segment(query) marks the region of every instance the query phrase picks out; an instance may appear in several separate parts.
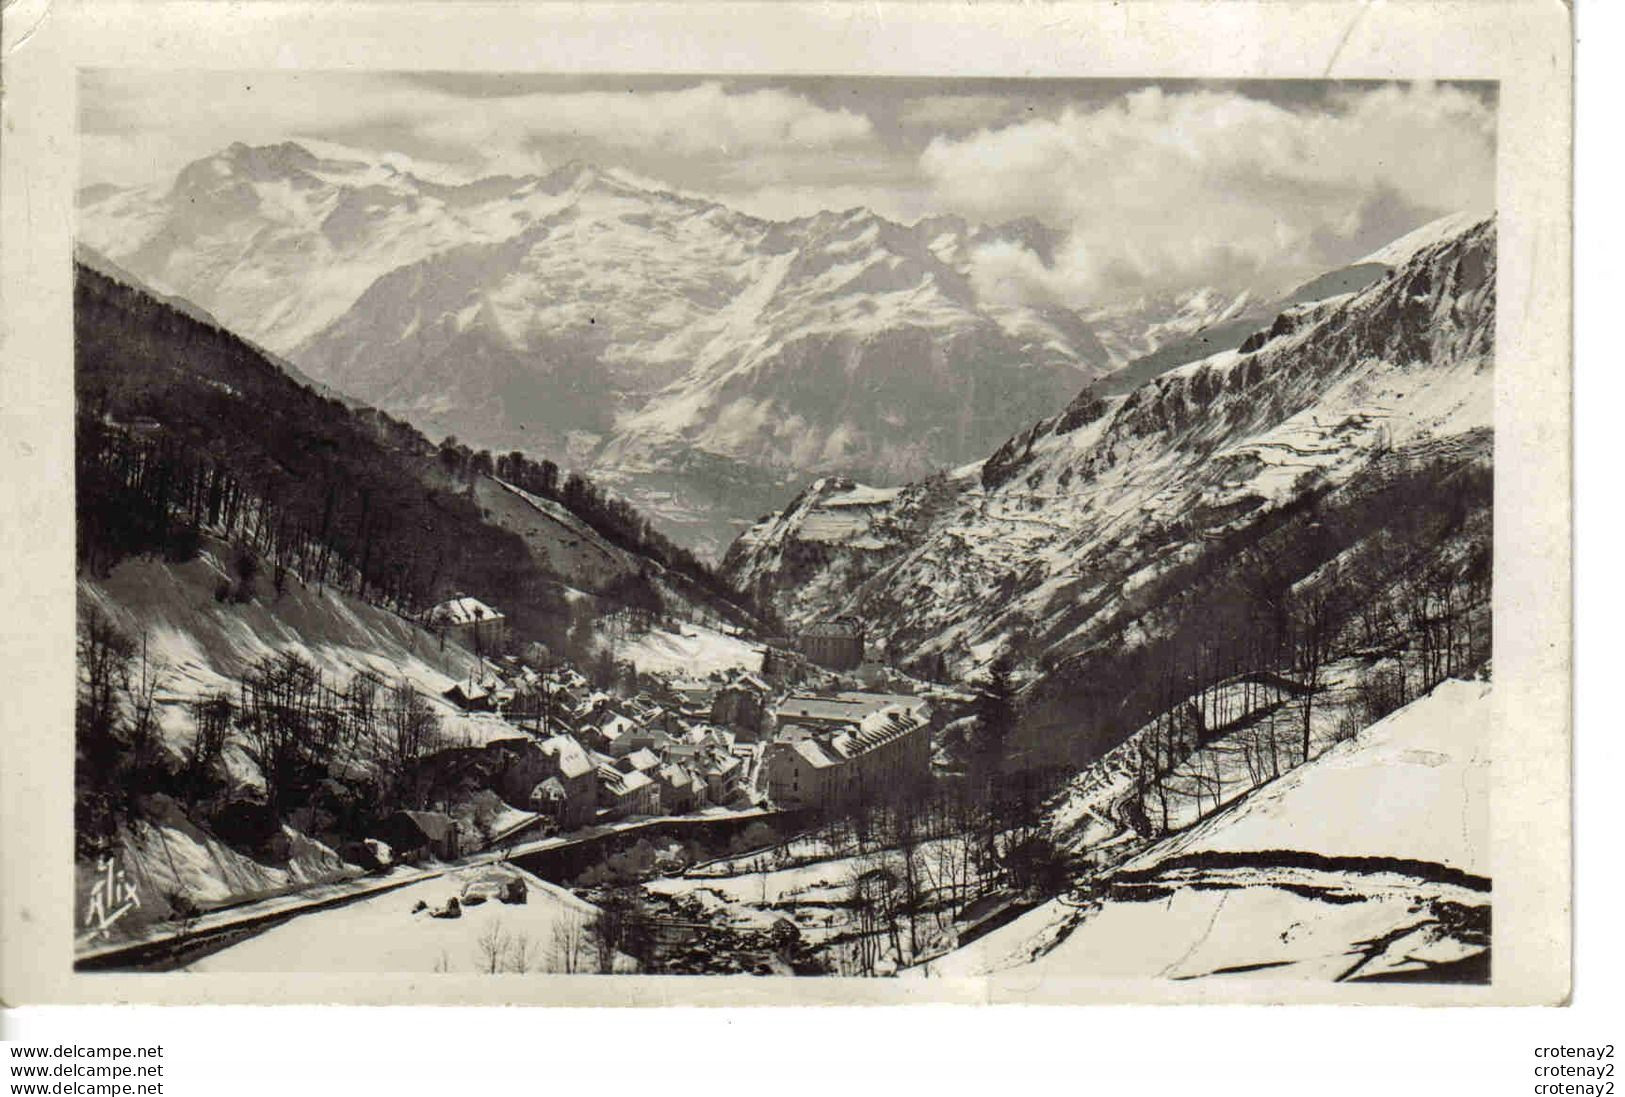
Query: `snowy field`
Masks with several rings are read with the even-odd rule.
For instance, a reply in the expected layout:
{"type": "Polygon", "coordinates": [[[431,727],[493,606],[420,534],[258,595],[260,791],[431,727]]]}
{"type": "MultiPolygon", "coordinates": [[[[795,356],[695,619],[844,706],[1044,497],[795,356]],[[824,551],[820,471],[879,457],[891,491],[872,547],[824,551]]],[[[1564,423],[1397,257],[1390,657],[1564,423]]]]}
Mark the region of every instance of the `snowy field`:
{"type": "Polygon", "coordinates": [[[916,976],[994,976],[994,985],[1013,990],[1042,981],[1123,978],[1335,979],[1412,976],[1484,959],[1488,948],[1487,732],[1492,716],[1489,683],[1446,681],[1429,694],[1204,822],[1148,849],[1112,874],[1119,887],[1097,900],[1070,898],[1051,901],[985,937],[910,973],[916,976]]]}
{"type": "MultiPolygon", "coordinates": [[[[1211,819],[1159,846],[1156,857],[1203,851],[1302,850],[1329,856],[1378,856],[1424,860],[1479,874],[1489,873],[1487,804],[1489,792],[1488,731],[1492,718],[1489,683],[1446,680],[1425,697],[1369,727],[1356,738],[1334,746],[1310,765],[1290,772],[1263,787],[1230,812],[1211,819]]],[[[1146,864],[1143,857],[1124,867],[1146,864]]]]}
{"type": "MultiPolygon", "coordinates": [[[[167,746],[181,756],[196,734],[189,703],[207,693],[226,691],[235,695],[240,677],[258,658],[293,653],[317,666],[327,685],[340,688],[359,672],[371,672],[388,684],[403,678],[428,699],[439,716],[445,745],[478,745],[517,734],[513,727],[491,713],[463,713],[440,696],[479,663],[474,655],[455,643],[443,642],[393,613],[328,590],[318,590],[290,576],[285,592],[277,596],[264,581],[252,602],[217,602],[213,592],[227,568],[207,550],[198,559],[182,565],[144,558],[124,561],[105,579],[80,579],[79,592],[84,604],[100,609],[139,644],[144,640],[147,659],[160,675],[159,720],[167,746]]],[[[239,750],[227,749],[226,759],[235,780],[257,787],[260,776],[239,750]]]]}
{"type": "MultiPolygon", "coordinates": [[[[1181,761],[1165,784],[1169,829],[1186,828],[1214,810],[1215,799],[1226,804],[1238,799],[1258,784],[1253,772],[1270,773],[1271,741],[1277,766],[1286,771],[1301,751],[1301,699],[1262,676],[1244,676],[1210,690],[1208,704],[1234,730],[1181,761]]],[[[1045,822],[1060,847],[1075,852],[1133,838],[1123,822],[1123,806],[1133,797],[1142,744],[1152,757],[1161,717],[1147,724],[1071,780],[1045,822]]],[[[1333,747],[1353,699],[1353,687],[1364,669],[1359,660],[1349,659],[1329,664],[1322,672],[1322,691],[1316,693],[1311,712],[1311,753],[1317,755],[1333,747]]],[[[1145,810],[1156,826],[1161,826],[1162,796],[1153,792],[1146,795],[1145,810]]]]}
{"type": "Polygon", "coordinates": [[[596,971],[584,928],[597,909],[570,893],[511,866],[475,866],[334,909],[302,916],[191,965],[189,969],[206,973],[303,971],[341,973],[486,973],[495,963],[499,972],[596,971]],[[499,890],[510,878],[522,881],[527,901],[509,904],[493,897],[469,906],[468,893],[499,890]],[[430,911],[443,909],[450,898],[459,897],[461,916],[454,918],[432,918],[430,911]]]}
{"type": "Polygon", "coordinates": [[[617,658],[631,660],[639,672],[691,676],[703,676],[736,668],[756,672],[761,670],[764,648],[700,625],[682,624],[678,632],[655,629],[621,643],[614,648],[617,658]]]}

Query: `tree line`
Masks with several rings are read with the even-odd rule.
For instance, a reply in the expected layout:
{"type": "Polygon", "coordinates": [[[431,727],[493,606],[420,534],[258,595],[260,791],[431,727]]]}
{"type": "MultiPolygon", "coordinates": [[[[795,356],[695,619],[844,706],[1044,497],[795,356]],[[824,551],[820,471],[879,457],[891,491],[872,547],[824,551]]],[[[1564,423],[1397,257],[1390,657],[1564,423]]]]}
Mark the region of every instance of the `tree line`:
{"type": "Polygon", "coordinates": [[[1488,465],[1459,456],[1384,454],[1359,478],[1335,492],[1312,486],[1285,512],[1165,579],[1173,588],[1132,623],[1151,637],[1131,644],[1125,627],[1112,632],[1033,692],[1030,718],[1058,736],[1071,735],[1074,748],[1131,774],[1133,792],[1115,807],[1124,822],[1148,837],[1177,828],[1313,757],[1330,743],[1350,736],[1449,678],[1478,673],[1491,655],[1492,477],[1488,465]],[[1335,662],[1347,680],[1331,720],[1330,669],[1335,662]]]}
{"type": "Polygon", "coordinates": [[[426,484],[416,467],[434,453],[426,438],[379,412],[358,412],[293,380],[258,349],[86,268],[78,267],[75,290],[78,510],[80,565],[103,571],[130,554],[160,551],[184,557],[202,530],[245,539],[275,578],[295,574],[407,612],[426,607],[454,588],[498,593],[519,629],[563,605],[556,581],[539,567],[517,535],[486,523],[472,499],[426,484]]]}
{"type": "Polygon", "coordinates": [[[464,479],[479,475],[497,478],[534,495],[560,503],[611,544],[648,559],[698,585],[704,592],[725,603],[737,604],[752,616],[760,616],[759,610],[688,549],[675,542],[655,528],[651,521],[627,500],[604,489],[579,471],[564,471],[550,459],[537,460],[518,450],[493,456],[490,450],[473,450],[450,435],[438,446],[438,458],[448,472],[464,479]]]}

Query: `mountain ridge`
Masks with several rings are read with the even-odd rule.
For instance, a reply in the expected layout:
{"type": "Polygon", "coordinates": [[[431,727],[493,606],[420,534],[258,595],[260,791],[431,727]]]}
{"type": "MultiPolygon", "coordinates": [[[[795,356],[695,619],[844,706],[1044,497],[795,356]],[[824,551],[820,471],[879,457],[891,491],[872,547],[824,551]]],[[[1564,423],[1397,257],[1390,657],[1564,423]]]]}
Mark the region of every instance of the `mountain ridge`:
{"type": "Polygon", "coordinates": [[[1071,400],[1086,383],[1108,393],[1224,346],[1270,315],[1269,294],[1196,288],[1103,310],[994,300],[971,277],[979,249],[1009,244],[1052,263],[1062,235],[1033,217],[982,226],[950,213],[897,223],[859,206],[775,222],[579,160],[543,173],[454,180],[374,154],[290,141],[255,148],[240,142],[185,166],[168,187],[82,190],[80,237],[159,292],[184,298],[336,392],[493,451],[514,447],[555,456],[613,486],[690,544],[717,555],[748,521],[815,475],[833,474],[895,485],[978,458],[1014,431],[1071,400]]]}
{"type": "MultiPolygon", "coordinates": [[[[901,666],[942,667],[962,679],[1004,655],[1025,663],[1029,682],[1063,681],[1074,662],[1118,657],[1169,633],[1172,609],[1242,564],[1256,572],[1255,545],[1267,541],[1288,557],[1308,553],[1292,581],[1306,582],[1333,558],[1315,555],[1326,542],[1324,510],[1353,532],[1337,552],[1366,552],[1371,526],[1411,519],[1372,509],[1382,493],[1444,491],[1415,478],[1415,468],[1437,468],[1436,485],[1475,475],[1488,464],[1493,413],[1495,225],[1493,218],[1418,250],[1406,264],[1362,289],[1287,311],[1246,350],[1233,349],[1175,368],[1123,395],[1100,397],[1086,390],[1063,412],[1034,421],[980,462],[901,487],[879,490],[851,481],[819,480],[783,511],[766,515],[731,546],[722,566],[723,576],[777,610],[793,626],[849,614],[865,620],[870,641],[901,666]]],[[[1079,718],[1058,695],[1052,721],[1038,712],[1038,724],[1077,726],[1079,718]]],[[[1398,509],[1427,515],[1460,507],[1441,500],[1398,509]]],[[[1050,704],[1039,689],[1034,708],[1050,704]]]]}
{"type": "Polygon", "coordinates": [[[719,551],[744,523],[814,474],[850,475],[896,483],[964,463],[1137,355],[1233,312],[1238,301],[1201,290],[1120,310],[1107,320],[1056,304],[1015,304],[988,299],[969,278],[977,249],[1003,242],[1052,260],[1061,236],[1032,217],[988,226],[941,214],[901,225],[860,206],[773,222],[577,160],[543,174],[446,181],[366,154],[290,142],[256,148],[240,143],[187,165],[168,187],[82,190],[80,237],[160,292],[181,296],[336,391],[483,447],[551,453],[610,482],[692,543],[719,551]]]}

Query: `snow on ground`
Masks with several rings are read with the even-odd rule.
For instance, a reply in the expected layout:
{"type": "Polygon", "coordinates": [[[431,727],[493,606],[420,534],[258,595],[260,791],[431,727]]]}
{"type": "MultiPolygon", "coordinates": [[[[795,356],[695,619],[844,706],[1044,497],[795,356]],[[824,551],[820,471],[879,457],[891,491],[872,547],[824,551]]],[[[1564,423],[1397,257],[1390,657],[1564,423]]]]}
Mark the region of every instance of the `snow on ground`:
{"type": "MultiPolygon", "coordinates": [[[[153,559],[126,559],[105,578],[79,580],[81,603],[101,609],[133,638],[145,640],[147,659],[161,671],[160,722],[168,746],[180,754],[196,732],[188,704],[203,694],[224,690],[234,693],[243,671],[262,657],[294,652],[316,665],[329,685],[340,688],[359,672],[370,671],[389,683],[403,678],[431,700],[441,719],[443,736],[450,745],[478,745],[517,734],[512,726],[492,714],[463,712],[441,699],[442,693],[479,663],[476,657],[458,644],[441,641],[418,626],[386,610],[291,579],[280,596],[262,579],[251,602],[216,601],[214,592],[226,569],[209,551],[190,563],[173,564],[153,559]]],[[[253,784],[251,773],[235,774],[253,784]]]]}
{"type": "Polygon", "coordinates": [[[632,661],[640,672],[702,676],[735,668],[760,671],[764,648],[701,625],[683,624],[678,632],[654,629],[615,646],[616,658],[632,661]]]}
{"type": "Polygon", "coordinates": [[[692,877],[703,876],[731,876],[753,871],[763,858],[767,857],[776,865],[785,866],[837,859],[842,855],[827,838],[815,833],[796,835],[768,851],[761,851],[710,861],[691,867],[685,875],[692,877]]]}
{"type": "Polygon", "coordinates": [[[1459,235],[1481,220],[1482,216],[1464,212],[1457,212],[1428,223],[1399,238],[1351,265],[1378,263],[1393,267],[1401,266],[1423,249],[1459,235]]]}
{"type": "MultiPolygon", "coordinates": [[[[189,969],[206,973],[312,971],[339,973],[477,973],[489,971],[488,947],[500,944],[498,964],[507,973],[522,965],[529,972],[597,970],[583,929],[597,909],[567,891],[509,865],[486,865],[455,872],[328,910],[302,916],[192,964],[189,969]],[[471,906],[464,901],[459,918],[433,918],[430,913],[481,884],[500,886],[513,877],[524,882],[526,902],[509,904],[493,898],[471,906]],[[572,965],[564,954],[578,945],[580,951],[572,965]],[[522,942],[527,954],[522,962],[517,955],[522,942]]],[[[627,969],[630,962],[622,958],[617,969],[627,969]]]]}
{"type": "MultiPolygon", "coordinates": [[[[353,878],[362,874],[359,868],[346,862],[332,849],[286,826],[282,827],[283,863],[266,865],[236,851],[191,824],[178,809],[155,797],[150,807],[156,821],[138,821],[122,836],[115,864],[134,891],[137,906],[116,923],[116,936],[138,935],[169,916],[174,905],[182,900],[202,908],[254,895],[264,895],[299,886],[353,878]]],[[[81,862],[76,868],[77,909],[85,910],[92,890],[107,867],[103,863],[81,862]]],[[[92,941],[85,937],[78,944],[86,947],[92,941]]]]}
{"type": "MultiPolygon", "coordinates": [[[[1253,767],[1268,767],[1272,740],[1277,763],[1287,767],[1300,749],[1302,709],[1287,690],[1263,676],[1243,676],[1209,691],[1209,711],[1220,713],[1220,722],[1234,726],[1227,735],[1195,751],[1176,766],[1166,788],[1168,828],[1186,827],[1213,811],[1215,794],[1221,803],[1231,803],[1254,788],[1253,767]]],[[[1133,794],[1142,743],[1153,739],[1164,720],[1160,715],[1076,776],[1050,809],[1046,822],[1052,838],[1065,850],[1099,849],[1125,836],[1121,807],[1133,794]]],[[[1311,713],[1312,754],[1318,755],[1333,746],[1351,704],[1362,664],[1357,660],[1342,660],[1325,667],[1311,713]]],[[[1150,793],[1145,808],[1160,828],[1163,798],[1150,793]]]]}
{"type": "MultiPolygon", "coordinates": [[[[655,879],[642,885],[651,893],[672,898],[688,898],[698,902],[709,912],[724,912],[731,923],[741,928],[769,929],[781,917],[789,915],[810,939],[816,940],[849,927],[850,911],[843,909],[851,900],[854,881],[865,873],[884,868],[899,873],[899,855],[894,849],[825,859],[783,868],[773,868],[774,858],[764,853],[755,859],[760,868],[752,872],[752,857],[734,858],[730,865],[702,866],[697,873],[655,879]],[[713,870],[729,867],[738,870],[733,875],[712,875],[713,870]]],[[[925,888],[930,890],[934,867],[944,860],[958,860],[960,838],[943,838],[920,843],[916,861],[925,888]]]]}
{"type": "Polygon", "coordinates": [[[1099,900],[1056,899],[910,974],[964,977],[994,974],[994,986],[1029,986],[1036,980],[1115,978],[1179,979],[1218,975],[1231,978],[1316,980],[1416,974],[1437,966],[1483,958],[1488,944],[1488,885],[1467,874],[1487,870],[1487,731],[1491,717],[1489,683],[1446,681],[1434,691],[1195,827],[1149,848],[1104,879],[1110,890],[1099,900]]]}
{"type": "Polygon", "coordinates": [[[1272,886],[1221,890],[1181,889],[1159,903],[1112,902],[1088,916],[1059,902],[1049,903],[960,950],[927,965],[932,977],[966,977],[997,973],[996,980],[1010,983],[1077,978],[1184,979],[1214,976],[1334,980],[1360,961],[1352,943],[1378,938],[1409,918],[1415,900],[1403,893],[1381,894],[1355,903],[1323,903],[1272,886]]]}
{"type": "Polygon", "coordinates": [[[658,894],[677,896],[700,890],[707,891],[732,904],[767,906],[793,899],[835,902],[844,900],[859,862],[857,858],[844,858],[785,869],[762,872],[746,872],[731,876],[679,877],[661,878],[646,883],[647,889],[658,894]]]}
{"type": "Polygon", "coordinates": [[[1489,683],[1446,680],[1424,698],[1397,711],[1316,759],[1257,790],[1231,812],[1209,819],[1126,866],[1133,867],[1168,856],[1201,851],[1300,850],[1331,856],[1381,856],[1424,860],[1479,874],[1489,873],[1487,804],[1489,781],[1487,730],[1492,719],[1489,683]]]}

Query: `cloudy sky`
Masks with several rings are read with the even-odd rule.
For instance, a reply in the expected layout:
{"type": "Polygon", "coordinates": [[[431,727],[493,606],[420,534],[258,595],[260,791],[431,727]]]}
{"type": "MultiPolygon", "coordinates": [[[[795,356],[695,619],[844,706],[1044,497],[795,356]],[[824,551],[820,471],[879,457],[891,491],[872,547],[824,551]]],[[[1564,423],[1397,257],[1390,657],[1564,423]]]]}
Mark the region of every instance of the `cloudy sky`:
{"type": "Polygon", "coordinates": [[[1489,212],[1494,201],[1495,93],[1491,85],[1354,83],[679,77],[549,77],[460,74],[150,73],[95,71],[82,75],[80,103],[83,183],[167,184],[184,164],[239,140],[254,145],[291,139],[333,143],[408,162],[423,175],[449,179],[540,171],[581,158],[775,219],[862,205],[902,221],[945,212],[988,223],[1035,215],[1064,239],[1049,263],[1014,246],[983,253],[977,272],[989,292],[1080,305],[1201,283],[1228,286],[1284,281],[1359,257],[1403,232],[1449,212],[1489,212]]]}

